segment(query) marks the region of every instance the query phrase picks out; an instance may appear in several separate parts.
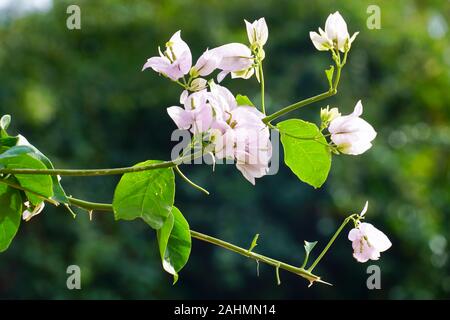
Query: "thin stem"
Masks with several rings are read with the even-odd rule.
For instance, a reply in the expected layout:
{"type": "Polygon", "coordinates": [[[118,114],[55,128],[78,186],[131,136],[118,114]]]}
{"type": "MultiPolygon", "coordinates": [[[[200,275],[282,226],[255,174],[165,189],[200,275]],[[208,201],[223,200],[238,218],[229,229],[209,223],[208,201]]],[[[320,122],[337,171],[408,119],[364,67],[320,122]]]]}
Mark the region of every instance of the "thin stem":
{"type": "Polygon", "coordinates": [[[333,52],[333,59],[336,65],[336,76],[333,84],[331,88],[326,92],[320,94],[300,101],[283,108],[272,114],[262,119],[265,124],[269,124],[272,121],[292,111],[296,110],[300,108],[319,101],[332,96],[336,94],[341,75],[341,71],[346,62],[347,58],[348,51],[344,52],[344,57],[341,63],[341,60],[339,50],[337,53],[333,52]]]}
{"type": "MultiPolygon", "coordinates": [[[[319,276],[313,274],[309,271],[277,260],[248,250],[225,241],[190,229],[191,236],[196,239],[218,246],[254,260],[258,262],[262,262],[277,268],[285,270],[298,275],[306,279],[311,283],[318,282],[330,285],[329,283],[321,280],[319,276]]],[[[113,208],[111,204],[99,203],[91,202],[71,197],[68,199],[72,205],[79,207],[88,211],[113,211],[113,208]]]]}
{"type": "Polygon", "coordinates": [[[335,95],[337,91],[333,89],[331,89],[328,91],[320,94],[300,101],[283,108],[264,118],[261,120],[266,124],[267,124],[276,119],[288,113],[308,105],[319,101],[329,97],[335,95]]]}
{"type": "Polygon", "coordinates": [[[40,198],[44,201],[46,201],[54,205],[58,205],[60,204],[56,201],[43,195],[36,192],[23,187],[21,185],[17,184],[12,181],[3,179],[0,179],[0,183],[6,184],[7,185],[13,188],[20,190],[25,191],[36,196],[40,198]]]}
{"type": "Polygon", "coordinates": [[[202,156],[204,152],[200,151],[191,155],[184,156],[172,161],[166,161],[140,166],[127,167],[107,169],[38,169],[4,168],[0,169],[0,174],[26,174],[47,175],[56,176],[54,175],[67,176],[94,176],[117,175],[127,173],[140,172],[150,170],[165,168],[171,168],[183,163],[187,160],[191,160],[202,156]]]}
{"type": "Polygon", "coordinates": [[[180,170],[178,166],[175,166],[174,169],[180,176],[180,177],[184,180],[190,185],[196,189],[208,195],[209,195],[209,192],[207,190],[200,186],[196,184],[183,174],[181,170],[180,170]]]}
{"type": "Polygon", "coordinates": [[[261,89],[261,103],[262,113],[265,114],[266,114],[265,109],[265,83],[263,70],[262,61],[259,64],[259,70],[261,89]]]}
{"type": "Polygon", "coordinates": [[[221,247],[239,254],[252,259],[256,261],[265,263],[274,267],[285,270],[298,275],[306,279],[311,282],[319,282],[329,284],[323,281],[319,277],[304,269],[290,265],[268,257],[240,247],[232,244],[228,242],[201,233],[193,230],[191,230],[191,236],[196,239],[210,243],[221,247]]]}
{"type": "Polygon", "coordinates": [[[338,229],[330,240],[326,246],[312,264],[307,270],[310,272],[314,271],[313,270],[323,257],[329,249],[336,239],[345,226],[349,223],[348,222],[354,219],[354,215],[353,215],[346,218],[338,229]]]}
{"type": "Polygon", "coordinates": [[[98,211],[108,211],[113,212],[113,208],[112,204],[91,202],[71,197],[67,198],[69,199],[70,204],[89,211],[93,210],[98,211]]]}

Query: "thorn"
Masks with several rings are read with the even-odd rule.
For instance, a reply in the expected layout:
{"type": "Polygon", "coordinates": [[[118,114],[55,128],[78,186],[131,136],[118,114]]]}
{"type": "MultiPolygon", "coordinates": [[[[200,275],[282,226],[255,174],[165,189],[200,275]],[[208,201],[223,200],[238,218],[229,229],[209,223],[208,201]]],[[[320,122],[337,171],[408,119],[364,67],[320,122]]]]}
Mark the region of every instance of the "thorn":
{"type": "Polygon", "coordinates": [[[89,220],[92,221],[93,215],[93,210],[89,210],[88,212],[89,216],[89,220]]]}
{"type": "Polygon", "coordinates": [[[277,285],[280,285],[281,283],[279,272],[280,264],[278,264],[276,268],[276,273],[277,285]]]}
{"type": "Polygon", "coordinates": [[[259,266],[259,260],[255,260],[257,265],[257,270],[256,268],[257,273],[257,277],[259,277],[259,268],[260,264],[259,266]]]}
{"type": "Polygon", "coordinates": [[[330,283],[322,280],[319,278],[318,278],[314,280],[308,280],[310,281],[308,287],[309,289],[314,283],[315,282],[321,283],[331,286],[332,286],[334,285],[330,283]]]}

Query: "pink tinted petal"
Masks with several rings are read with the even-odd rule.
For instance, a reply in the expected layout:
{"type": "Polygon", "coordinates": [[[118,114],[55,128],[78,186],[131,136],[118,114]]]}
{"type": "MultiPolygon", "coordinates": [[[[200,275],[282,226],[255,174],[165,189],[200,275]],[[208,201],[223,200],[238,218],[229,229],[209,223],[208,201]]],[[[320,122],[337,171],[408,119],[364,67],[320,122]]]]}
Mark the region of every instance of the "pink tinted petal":
{"type": "Polygon", "coordinates": [[[173,106],[173,107],[166,108],[169,115],[175,123],[179,129],[187,129],[192,125],[193,119],[192,114],[182,108],[177,106],[173,106]]]}
{"type": "Polygon", "coordinates": [[[358,117],[362,115],[363,111],[363,107],[360,99],[355,106],[354,110],[352,114],[352,115],[358,117]]]}
{"type": "Polygon", "coordinates": [[[219,83],[231,72],[227,71],[221,71],[217,76],[217,80],[219,83]]]}
{"type": "Polygon", "coordinates": [[[361,237],[359,229],[355,228],[351,229],[348,235],[348,238],[350,241],[354,241],[360,238],[361,237]]]}
{"type": "Polygon", "coordinates": [[[165,71],[168,67],[170,65],[170,61],[167,58],[163,57],[150,57],[144,65],[142,69],[142,71],[143,71],[148,68],[152,68],[155,71],[160,73],[165,71]]]}
{"type": "Polygon", "coordinates": [[[216,69],[221,58],[210,51],[206,50],[200,57],[197,62],[195,66],[195,68],[200,76],[206,76],[213,72],[216,69]]]}
{"type": "Polygon", "coordinates": [[[382,252],[388,250],[392,245],[392,244],[386,235],[378,229],[376,228],[372,225],[368,223],[366,223],[365,227],[365,231],[364,231],[370,243],[377,251],[382,252]]]}
{"type": "Polygon", "coordinates": [[[188,99],[189,94],[188,90],[184,90],[180,96],[180,102],[181,104],[185,104],[187,97],[188,99]]]}

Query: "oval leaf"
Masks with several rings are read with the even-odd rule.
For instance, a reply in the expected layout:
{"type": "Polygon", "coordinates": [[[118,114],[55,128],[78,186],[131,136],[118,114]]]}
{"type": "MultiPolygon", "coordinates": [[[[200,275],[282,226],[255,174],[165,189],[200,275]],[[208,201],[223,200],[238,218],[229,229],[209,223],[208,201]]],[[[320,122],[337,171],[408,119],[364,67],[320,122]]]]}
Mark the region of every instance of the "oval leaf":
{"type": "MultiPolygon", "coordinates": [[[[29,148],[29,154],[35,158],[39,160],[45,165],[47,169],[55,169],[51,161],[41,151],[31,144],[30,144],[26,138],[19,134],[17,137],[21,144],[21,145],[16,147],[29,148]]],[[[68,198],[60,182],[59,176],[51,176],[53,184],[53,194],[52,199],[58,202],[69,204],[68,198]]]]}
{"type": "MultiPolygon", "coordinates": [[[[42,197],[47,198],[51,198],[53,195],[53,187],[52,178],[47,175],[14,174],[14,176],[22,187],[33,192],[25,192],[29,201],[33,204],[36,205],[43,201],[42,197]],[[35,194],[38,193],[41,197],[35,194]]],[[[25,153],[16,155],[14,152],[14,147],[0,155],[0,164],[8,168],[46,169],[46,167],[43,163],[30,155],[25,153]]]]}
{"type": "Polygon", "coordinates": [[[178,279],[178,273],[185,265],[189,259],[191,248],[191,237],[188,223],[179,210],[175,207],[173,207],[172,211],[161,229],[157,230],[157,236],[162,263],[164,270],[174,276],[174,285],[178,279]]]}
{"type": "Polygon", "coordinates": [[[22,199],[19,190],[14,189],[4,184],[0,184],[0,252],[5,251],[9,246],[17,232],[19,227],[21,218],[22,210],[22,199]]]}
{"type": "Polygon", "coordinates": [[[326,180],[331,166],[331,153],[325,138],[316,125],[299,119],[291,119],[276,124],[281,134],[281,141],[283,145],[284,153],[284,160],[286,164],[297,176],[300,180],[316,188],[320,187],[326,180]]]}
{"type": "MultiPolygon", "coordinates": [[[[152,170],[124,174],[116,187],[114,195],[113,204],[115,219],[132,220],[136,218],[141,218],[154,229],[160,229],[171,212],[174,201],[175,188],[174,175],[172,168],[164,168],[152,170]]],[[[161,162],[162,161],[151,160],[135,165],[140,166],[161,162]]]]}

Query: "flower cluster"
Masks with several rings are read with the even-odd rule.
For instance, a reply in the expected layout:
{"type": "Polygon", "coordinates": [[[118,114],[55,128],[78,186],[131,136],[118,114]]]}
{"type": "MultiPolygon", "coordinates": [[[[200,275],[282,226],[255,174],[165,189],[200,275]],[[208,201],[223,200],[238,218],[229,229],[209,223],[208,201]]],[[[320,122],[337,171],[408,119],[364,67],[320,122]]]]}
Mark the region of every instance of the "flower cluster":
{"type": "MultiPolygon", "coordinates": [[[[229,73],[234,78],[240,78],[249,79],[255,72],[255,61],[264,59],[261,53],[262,49],[268,38],[268,29],[264,17],[252,23],[245,20],[250,46],[240,43],[230,43],[211,49],[207,49],[199,58],[194,66],[192,66],[192,55],[189,46],[181,39],[181,31],[177,31],[166,44],[166,49],[163,53],[159,48],[159,56],[149,58],[144,65],[142,70],[150,68],[174,81],[176,81],[190,74],[190,83],[199,76],[206,77],[216,70],[220,70],[217,79],[220,83],[229,73]]],[[[206,80],[202,79],[195,82],[206,85],[206,80]]],[[[196,91],[197,87],[187,86],[192,91],[196,91]]]]}
{"type": "Polygon", "coordinates": [[[256,178],[262,177],[267,173],[272,152],[269,129],[262,121],[265,115],[251,105],[239,105],[234,95],[225,87],[215,83],[213,79],[208,80],[204,79],[218,69],[217,81],[220,82],[230,73],[232,78],[240,78],[249,79],[255,72],[259,80],[258,68],[264,57],[263,47],[268,38],[268,30],[265,20],[262,18],[251,23],[245,20],[250,46],[239,43],[230,43],[211,49],[207,49],[192,67],[192,56],[188,45],[182,40],[180,31],[176,32],[166,44],[166,51],[159,50],[160,56],[149,58],[142,69],[150,68],[172,80],[177,82],[185,89],[180,96],[180,106],[168,107],[167,112],[179,129],[190,130],[196,139],[200,137],[201,142],[210,145],[209,149],[216,159],[232,159],[245,178],[253,184],[256,178]]]}

